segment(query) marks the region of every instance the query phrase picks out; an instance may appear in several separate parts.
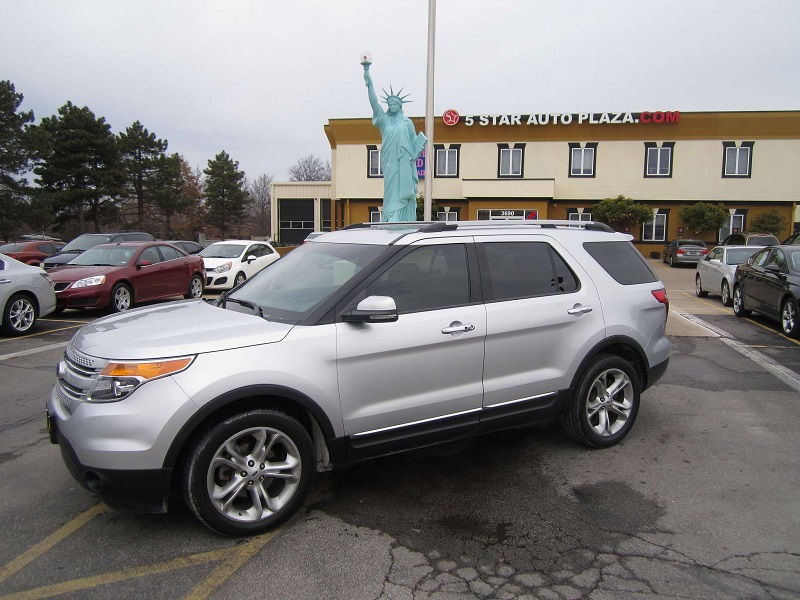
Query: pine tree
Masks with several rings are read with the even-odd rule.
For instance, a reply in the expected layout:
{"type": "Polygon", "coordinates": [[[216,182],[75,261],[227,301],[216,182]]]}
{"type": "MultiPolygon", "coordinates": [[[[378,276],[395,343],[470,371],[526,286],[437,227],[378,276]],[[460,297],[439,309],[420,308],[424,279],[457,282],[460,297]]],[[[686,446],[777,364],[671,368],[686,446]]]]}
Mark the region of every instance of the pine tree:
{"type": "Polygon", "coordinates": [[[13,84],[9,81],[0,81],[0,239],[11,239],[21,219],[25,206],[24,199],[27,183],[23,175],[29,167],[32,157],[32,153],[26,133],[27,124],[34,120],[33,111],[18,111],[23,99],[22,93],[17,93],[13,84]]]}
{"type": "Polygon", "coordinates": [[[78,219],[80,233],[85,232],[85,213],[87,209],[96,231],[100,231],[101,217],[115,215],[118,201],[117,197],[123,178],[119,165],[119,155],[116,139],[104,117],[97,118],[88,107],[79,108],[68,101],[56,115],[43,119],[40,128],[47,136],[47,145],[43,152],[42,162],[33,170],[39,177],[40,186],[51,193],[56,217],[62,221],[74,217],[78,219]]]}
{"type": "Polygon", "coordinates": [[[222,237],[226,237],[231,225],[240,224],[244,218],[248,197],[245,187],[245,175],[243,171],[239,171],[237,161],[233,161],[229,155],[223,149],[215,158],[208,161],[208,167],[203,171],[206,176],[204,190],[206,199],[207,219],[220,230],[222,237]]]}
{"type": "Polygon", "coordinates": [[[168,144],[166,140],[158,139],[155,134],[150,132],[137,120],[122,133],[118,137],[121,167],[125,177],[125,191],[130,195],[135,197],[137,202],[137,224],[138,228],[144,228],[146,203],[154,201],[153,195],[158,188],[158,183],[160,172],[164,165],[165,154],[168,144]]]}
{"type": "Polygon", "coordinates": [[[174,216],[189,207],[196,200],[187,191],[187,183],[184,179],[184,171],[188,166],[180,155],[176,153],[169,156],[163,155],[156,161],[156,168],[154,172],[152,181],[154,188],[152,195],[152,201],[153,205],[163,217],[165,225],[165,237],[168,239],[173,237],[172,226],[172,220],[174,216]]]}

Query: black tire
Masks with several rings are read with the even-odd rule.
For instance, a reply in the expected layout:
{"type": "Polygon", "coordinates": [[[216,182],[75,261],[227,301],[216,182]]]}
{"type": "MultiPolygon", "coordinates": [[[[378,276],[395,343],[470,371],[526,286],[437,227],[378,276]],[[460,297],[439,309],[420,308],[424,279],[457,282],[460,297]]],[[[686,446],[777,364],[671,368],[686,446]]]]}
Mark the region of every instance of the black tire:
{"type": "Polygon", "coordinates": [[[38,318],[38,309],[35,302],[26,294],[17,293],[12,295],[8,300],[3,310],[2,321],[2,330],[6,333],[12,336],[19,336],[24,335],[33,329],[38,318]]]}
{"type": "Polygon", "coordinates": [[[561,418],[562,428],[569,437],[576,442],[591,448],[602,448],[611,446],[622,440],[628,433],[634,424],[638,411],[640,399],[640,383],[638,375],[630,363],[621,357],[608,355],[601,355],[589,364],[577,384],[574,394],[561,418]],[[624,384],[611,396],[603,395],[602,390],[606,389],[610,381],[612,387],[617,384],[624,384]],[[605,433],[600,433],[604,429],[602,416],[605,415],[605,433]],[[593,408],[597,408],[593,413],[589,414],[593,408]]]}
{"type": "Polygon", "coordinates": [[[197,299],[202,298],[204,290],[204,280],[202,276],[195,274],[190,281],[187,291],[184,295],[184,299],[197,299]]]}
{"type": "Polygon", "coordinates": [[[783,331],[787,336],[795,338],[800,338],[800,309],[797,302],[794,298],[788,297],[784,300],[781,309],[781,326],[783,331]]]}
{"type": "Polygon", "coordinates": [[[721,300],[723,305],[728,307],[732,306],[732,299],[729,285],[727,280],[723,280],[721,287],[721,300]]]}
{"type": "Polygon", "coordinates": [[[701,297],[706,297],[708,294],[708,292],[702,289],[702,283],[701,278],[698,273],[696,276],[696,281],[695,290],[696,296],[701,297]]]}
{"type": "Polygon", "coordinates": [[[242,272],[239,272],[236,276],[234,282],[234,287],[238,287],[240,285],[247,279],[246,275],[242,272]]]}
{"type": "Polygon", "coordinates": [[[228,418],[211,426],[201,434],[187,456],[184,466],[181,484],[186,503],[199,521],[214,531],[233,536],[247,536],[259,534],[274,528],[288,519],[302,504],[312,484],[316,468],[314,447],[308,432],[298,421],[284,413],[273,409],[254,409],[228,418]],[[212,499],[211,485],[221,495],[216,502],[212,499]],[[258,450],[269,449],[267,456],[258,457],[258,450]],[[260,444],[256,436],[263,430],[264,442],[260,444]],[[272,511],[268,508],[270,499],[278,508],[272,511]],[[230,446],[243,454],[235,455],[229,451],[230,446]],[[212,469],[212,459],[217,457],[217,466],[212,469]],[[275,467],[276,463],[293,467],[275,467]]]}
{"type": "Polygon", "coordinates": [[[124,283],[118,283],[112,289],[109,306],[112,312],[123,312],[133,307],[134,301],[133,293],[130,287],[124,283]]]}
{"type": "Polygon", "coordinates": [[[738,317],[748,317],[752,312],[744,307],[744,302],[742,289],[741,285],[735,285],[734,287],[732,303],[734,315],[738,317]]]}
{"type": "Polygon", "coordinates": [[[674,259],[674,255],[671,255],[669,261],[669,265],[671,268],[675,268],[676,266],[675,260],[674,259]]]}
{"type": "Polygon", "coordinates": [[[64,312],[65,308],[66,307],[59,307],[57,306],[54,310],[52,314],[61,314],[64,312]]]}

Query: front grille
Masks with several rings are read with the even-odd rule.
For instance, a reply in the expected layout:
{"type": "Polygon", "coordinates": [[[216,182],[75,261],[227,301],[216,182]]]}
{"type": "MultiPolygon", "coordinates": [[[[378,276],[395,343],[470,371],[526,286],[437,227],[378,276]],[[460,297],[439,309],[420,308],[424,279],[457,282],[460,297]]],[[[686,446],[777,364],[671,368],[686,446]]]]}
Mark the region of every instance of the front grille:
{"type": "Polygon", "coordinates": [[[78,403],[84,401],[90,389],[99,376],[107,361],[86,355],[68,346],[64,353],[63,361],[59,366],[57,386],[57,394],[63,408],[71,414],[78,403]]]}
{"type": "Polygon", "coordinates": [[[54,281],[53,286],[55,292],[59,292],[65,290],[70,284],[70,282],[55,282],[54,281]]]}

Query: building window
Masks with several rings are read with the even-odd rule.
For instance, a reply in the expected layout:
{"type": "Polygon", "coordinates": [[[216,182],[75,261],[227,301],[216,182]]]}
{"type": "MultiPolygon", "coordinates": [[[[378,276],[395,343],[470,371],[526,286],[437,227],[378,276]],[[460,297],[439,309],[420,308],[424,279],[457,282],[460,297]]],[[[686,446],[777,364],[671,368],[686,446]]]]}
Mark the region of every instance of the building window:
{"type": "Polygon", "coordinates": [[[367,145],[367,174],[368,178],[378,178],[383,176],[380,163],[380,150],[374,145],[367,145]]]}
{"type": "Polygon", "coordinates": [[[458,163],[460,144],[453,144],[446,148],[442,145],[435,145],[435,177],[458,177],[459,171],[459,167],[458,163]]]}
{"type": "Polygon", "coordinates": [[[644,223],[643,226],[641,241],[661,242],[665,241],[666,224],[667,216],[665,213],[656,213],[651,221],[644,223]]]}
{"type": "Polygon", "coordinates": [[[377,207],[369,207],[370,222],[375,223],[381,222],[381,210],[377,207]]]}
{"type": "Polygon", "coordinates": [[[660,148],[653,142],[645,142],[645,158],[644,177],[672,177],[672,161],[674,142],[664,142],[660,148]]]}
{"type": "Polygon", "coordinates": [[[437,212],[437,221],[458,221],[458,214],[457,210],[450,210],[449,212],[441,211],[437,212]]]}
{"type": "Polygon", "coordinates": [[[577,143],[569,143],[570,153],[570,160],[569,177],[595,177],[596,155],[597,143],[587,143],[583,148],[577,143]]]}
{"type": "Polygon", "coordinates": [[[751,176],[752,164],[752,150],[755,142],[742,142],[738,147],[733,141],[723,142],[724,153],[722,177],[737,177],[748,178],[751,176]]]}
{"type": "Polygon", "coordinates": [[[592,217],[591,213],[587,212],[583,212],[581,213],[577,212],[573,212],[568,215],[568,219],[571,221],[576,221],[585,222],[592,221],[592,217]]]}
{"type": "Polygon", "coordinates": [[[498,144],[498,177],[523,177],[524,153],[525,143],[519,143],[512,148],[507,144],[498,144]]]}

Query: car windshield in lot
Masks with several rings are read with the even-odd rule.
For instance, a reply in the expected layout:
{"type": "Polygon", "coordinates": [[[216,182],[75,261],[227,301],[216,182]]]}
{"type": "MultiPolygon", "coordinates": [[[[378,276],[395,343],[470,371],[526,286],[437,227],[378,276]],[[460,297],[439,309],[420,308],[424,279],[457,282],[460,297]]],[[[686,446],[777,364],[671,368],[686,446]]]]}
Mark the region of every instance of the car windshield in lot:
{"type": "Polygon", "coordinates": [[[240,256],[245,249],[245,245],[239,244],[212,244],[201,251],[199,255],[205,258],[236,258],[240,256]]]}
{"type": "Polygon", "coordinates": [[[27,241],[23,243],[12,243],[0,245],[0,253],[4,253],[17,252],[24,250],[28,243],[27,241]]]}
{"type": "Polygon", "coordinates": [[[756,235],[754,236],[749,236],[746,243],[747,245],[768,246],[773,246],[781,244],[776,237],[772,235],[756,235]]]}
{"type": "Polygon", "coordinates": [[[339,289],[384,251],[386,247],[377,245],[326,243],[319,242],[298,247],[265,269],[229,297],[253,304],[262,309],[264,318],[280,322],[299,323],[328,297],[339,289]]]}
{"type": "Polygon", "coordinates": [[[725,263],[729,265],[738,265],[746,260],[762,248],[741,248],[739,249],[729,249],[726,254],[725,263]]]}
{"type": "Polygon", "coordinates": [[[93,235],[81,235],[64,246],[61,251],[63,252],[76,251],[83,251],[100,244],[110,241],[111,236],[93,235]]]}
{"type": "Polygon", "coordinates": [[[73,259],[67,264],[71,266],[122,266],[128,263],[136,251],[136,247],[126,246],[114,246],[112,247],[95,247],[87,250],[73,259]]]}

